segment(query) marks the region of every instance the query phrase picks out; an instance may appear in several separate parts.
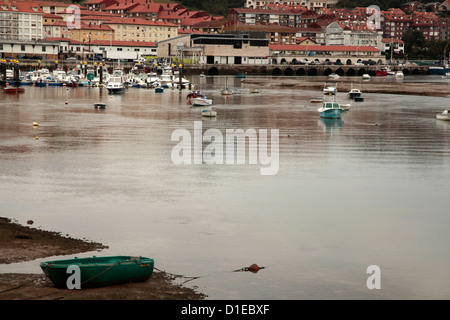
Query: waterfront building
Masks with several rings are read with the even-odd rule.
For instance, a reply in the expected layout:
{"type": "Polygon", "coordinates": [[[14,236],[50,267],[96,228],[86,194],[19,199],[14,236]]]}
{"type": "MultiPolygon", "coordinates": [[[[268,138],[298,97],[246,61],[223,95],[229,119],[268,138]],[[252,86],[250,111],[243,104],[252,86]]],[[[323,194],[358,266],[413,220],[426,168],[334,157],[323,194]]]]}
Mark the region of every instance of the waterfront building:
{"type": "Polygon", "coordinates": [[[178,25],[171,23],[155,21],[151,21],[139,18],[125,18],[120,17],[116,18],[112,18],[108,21],[107,21],[102,24],[111,27],[114,31],[114,39],[118,41],[155,42],[176,37],[178,34],[178,25]]]}
{"type": "Polygon", "coordinates": [[[31,41],[41,39],[43,38],[43,19],[44,11],[36,4],[32,2],[15,2],[2,0],[0,3],[0,40],[25,41],[31,41]]]}
{"type": "Polygon", "coordinates": [[[330,23],[325,29],[325,45],[354,46],[372,46],[377,48],[383,51],[384,47],[382,41],[382,31],[378,30],[372,31],[367,28],[366,24],[350,24],[346,25],[340,22],[335,22],[330,23]]]}
{"type": "Polygon", "coordinates": [[[173,39],[164,40],[157,43],[157,52],[159,57],[169,57],[185,63],[218,64],[233,64],[240,65],[269,64],[269,40],[264,37],[264,34],[256,33],[222,34],[195,34],[193,33],[180,36],[173,39]]]}

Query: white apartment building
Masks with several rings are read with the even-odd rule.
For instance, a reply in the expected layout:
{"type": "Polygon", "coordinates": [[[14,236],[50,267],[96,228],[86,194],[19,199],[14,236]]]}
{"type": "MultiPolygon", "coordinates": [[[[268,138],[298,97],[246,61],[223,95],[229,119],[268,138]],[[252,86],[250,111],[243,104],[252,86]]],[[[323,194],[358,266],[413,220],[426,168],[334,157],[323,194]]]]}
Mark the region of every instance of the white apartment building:
{"type": "Polygon", "coordinates": [[[44,13],[37,3],[27,2],[20,2],[0,1],[0,40],[29,41],[34,41],[43,38],[43,17],[44,13]]]}

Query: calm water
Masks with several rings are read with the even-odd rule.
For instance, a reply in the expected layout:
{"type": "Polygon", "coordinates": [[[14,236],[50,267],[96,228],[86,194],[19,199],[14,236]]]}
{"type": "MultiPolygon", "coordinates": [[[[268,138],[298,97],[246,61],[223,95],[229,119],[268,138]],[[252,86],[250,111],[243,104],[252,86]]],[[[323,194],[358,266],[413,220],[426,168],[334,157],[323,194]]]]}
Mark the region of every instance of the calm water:
{"type": "MultiPolygon", "coordinates": [[[[450,299],[450,218],[448,206],[450,179],[450,123],[435,120],[435,113],[448,108],[448,100],[444,98],[413,96],[364,94],[365,102],[352,104],[351,111],[344,113],[342,121],[324,121],[319,118],[316,105],[309,102],[310,98],[321,97],[321,92],[262,88],[261,94],[251,94],[241,79],[228,78],[228,85],[237,92],[227,99],[219,94],[225,83],[225,77],[192,77],[193,83],[213,100],[218,115],[216,119],[201,118],[200,109],[186,106],[185,97],[189,91],[167,90],[160,95],[151,90],[129,88],[124,95],[109,96],[104,88],[27,88],[23,95],[0,95],[0,162],[0,216],[16,219],[23,224],[31,218],[37,227],[107,244],[110,248],[101,252],[76,255],[139,255],[153,257],[158,269],[188,277],[201,277],[185,284],[215,299],[450,299]],[[177,142],[171,141],[172,131],[185,128],[193,135],[194,121],[201,121],[203,130],[217,129],[225,135],[225,129],[279,129],[279,169],[277,175],[260,175],[262,164],[174,165],[170,155],[177,142]],[[377,264],[381,269],[381,290],[368,290],[366,268],[377,264]],[[257,273],[232,271],[254,264],[266,267],[257,273]],[[106,110],[97,111],[92,107],[95,102],[106,102],[106,110]],[[33,120],[40,124],[36,129],[32,127],[33,120]]],[[[0,272],[40,272],[39,261],[0,266],[0,272]]],[[[346,93],[338,93],[339,100],[346,102],[346,93]]],[[[441,80],[430,78],[415,78],[424,82],[441,80]]]]}

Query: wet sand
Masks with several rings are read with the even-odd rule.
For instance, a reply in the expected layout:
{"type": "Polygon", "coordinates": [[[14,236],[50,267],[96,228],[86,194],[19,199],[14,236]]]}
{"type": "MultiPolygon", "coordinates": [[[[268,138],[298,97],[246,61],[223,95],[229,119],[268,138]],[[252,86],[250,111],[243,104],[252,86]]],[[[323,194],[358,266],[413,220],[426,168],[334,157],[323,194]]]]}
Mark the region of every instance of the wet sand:
{"type": "MultiPolygon", "coordinates": [[[[182,287],[172,282],[180,276],[168,274],[162,271],[155,271],[149,280],[143,282],[131,283],[104,287],[80,290],[56,289],[51,281],[42,274],[30,274],[12,273],[0,274],[0,300],[84,300],[203,300],[206,296],[191,289],[182,287]]],[[[51,232],[21,225],[6,218],[0,217],[0,263],[5,264],[28,261],[58,255],[65,255],[100,250],[108,247],[102,244],[78,239],[74,239],[55,232],[51,232]]],[[[30,225],[34,224],[29,220],[30,225]]]]}
{"type": "MultiPolygon", "coordinates": [[[[396,94],[409,95],[438,96],[436,97],[450,97],[450,83],[426,83],[426,85],[421,82],[404,82],[401,80],[396,80],[399,82],[393,82],[379,83],[372,81],[366,81],[356,78],[353,80],[337,80],[337,87],[339,92],[348,92],[352,87],[358,88],[364,93],[396,94]]],[[[246,86],[252,86],[260,88],[284,88],[312,90],[322,91],[324,85],[324,80],[317,80],[281,79],[274,81],[271,79],[254,79],[248,78],[246,79],[242,79],[242,83],[246,86]]],[[[327,81],[333,81],[332,79],[327,81]]]]}

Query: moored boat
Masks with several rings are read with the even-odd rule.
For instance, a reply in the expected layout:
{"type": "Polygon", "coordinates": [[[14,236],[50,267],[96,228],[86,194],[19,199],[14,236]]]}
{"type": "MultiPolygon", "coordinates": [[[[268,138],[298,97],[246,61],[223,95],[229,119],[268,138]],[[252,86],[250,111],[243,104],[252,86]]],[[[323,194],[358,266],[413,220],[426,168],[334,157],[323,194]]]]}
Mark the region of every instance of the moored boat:
{"type": "Polygon", "coordinates": [[[5,87],[4,90],[5,93],[10,93],[14,94],[19,93],[24,93],[24,88],[17,87],[13,86],[15,87],[10,86],[12,87],[5,87]]]}
{"type": "Polygon", "coordinates": [[[98,110],[100,109],[104,109],[106,108],[106,104],[102,103],[96,103],[95,105],[94,103],[94,108],[98,110]]]}
{"type": "Polygon", "coordinates": [[[323,102],[323,98],[313,98],[309,101],[312,103],[321,103],[323,102]]]}
{"type": "Polygon", "coordinates": [[[41,268],[57,288],[68,288],[68,282],[74,271],[68,272],[69,270],[79,268],[80,284],[81,289],[92,287],[97,287],[128,282],[145,281],[152,275],[154,266],[154,260],[146,257],[118,256],[94,257],[85,258],[78,258],[63,260],[48,261],[40,263],[41,268]]]}
{"type": "Polygon", "coordinates": [[[349,99],[354,99],[356,97],[360,97],[362,93],[361,93],[360,89],[356,88],[352,88],[347,94],[349,99]]]}
{"type": "Polygon", "coordinates": [[[353,100],[356,102],[363,102],[364,101],[364,97],[360,96],[357,96],[356,98],[355,96],[353,100]]]}
{"type": "Polygon", "coordinates": [[[436,114],[436,119],[441,120],[445,120],[449,121],[450,119],[450,110],[445,110],[441,113],[436,114]]]}
{"type": "Polygon", "coordinates": [[[365,80],[370,80],[370,78],[371,78],[369,74],[366,73],[362,75],[362,79],[365,80]]]}
{"type": "Polygon", "coordinates": [[[186,98],[188,103],[192,105],[193,106],[207,106],[212,105],[212,100],[207,98],[206,96],[199,91],[194,91],[189,94],[188,94],[186,98]]]}
{"type": "Polygon", "coordinates": [[[337,91],[337,84],[336,82],[328,83],[330,82],[325,82],[323,92],[326,95],[336,95],[337,91]]]}
{"type": "Polygon", "coordinates": [[[335,102],[324,102],[322,107],[318,109],[318,111],[320,115],[320,117],[325,118],[329,118],[336,119],[341,118],[342,112],[343,114],[344,109],[341,108],[339,103],[335,102]]]}

